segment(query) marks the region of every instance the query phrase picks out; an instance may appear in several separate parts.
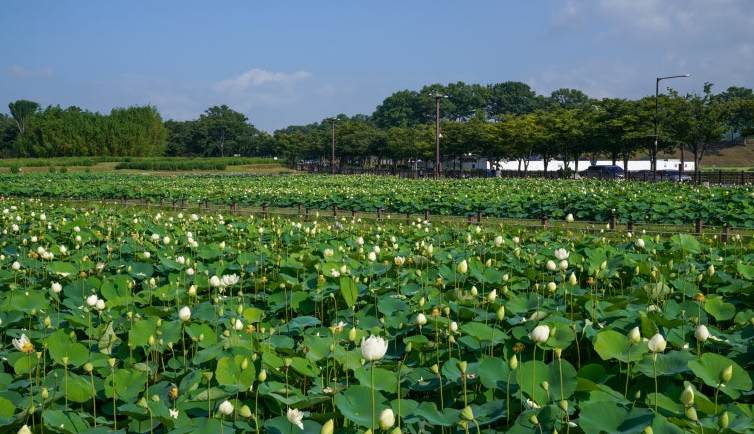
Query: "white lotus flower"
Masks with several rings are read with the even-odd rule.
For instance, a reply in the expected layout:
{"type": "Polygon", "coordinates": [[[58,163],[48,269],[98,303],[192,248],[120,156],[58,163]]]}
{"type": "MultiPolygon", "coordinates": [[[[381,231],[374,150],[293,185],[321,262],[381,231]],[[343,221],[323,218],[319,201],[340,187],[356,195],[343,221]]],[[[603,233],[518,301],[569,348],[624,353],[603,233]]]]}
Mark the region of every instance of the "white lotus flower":
{"type": "Polygon", "coordinates": [[[567,213],[566,219],[565,219],[567,223],[572,223],[574,221],[574,217],[573,214],[569,213],[568,215],[567,213]]]}
{"type": "Polygon", "coordinates": [[[419,313],[416,317],[416,322],[419,326],[423,326],[427,323],[427,319],[425,315],[423,313],[419,313]]]}
{"type": "Polygon", "coordinates": [[[219,287],[221,286],[221,282],[219,277],[216,275],[214,276],[212,276],[209,280],[209,285],[212,287],[219,287]]]}
{"type": "Polygon", "coordinates": [[[369,339],[362,338],[361,345],[361,349],[362,355],[366,361],[374,361],[382,359],[386,353],[388,348],[388,341],[378,336],[370,335],[369,339]]]}
{"type": "Polygon", "coordinates": [[[288,408],[287,413],[287,418],[290,423],[297,426],[302,430],[304,429],[303,421],[304,413],[298,409],[288,408]]]}
{"type": "Polygon", "coordinates": [[[35,350],[33,345],[25,334],[22,334],[19,339],[12,339],[12,343],[17,350],[27,354],[35,350]]]}
{"type": "Polygon", "coordinates": [[[223,275],[221,281],[221,286],[225,287],[234,285],[238,283],[240,279],[238,275],[234,274],[230,274],[232,275],[223,275]]]}
{"type": "Polygon", "coordinates": [[[397,266],[402,266],[405,262],[405,257],[401,256],[396,256],[394,259],[394,264],[397,266]]]}
{"type": "Polygon", "coordinates": [[[685,406],[689,406],[693,405],[695,396],[694,393],[694,389],[690,386],[692,385],[688,385],[681,393],[680,398],[681,403],[685,405],[685,406]]]}
{"type": "Polygon", "coordinates": [[[189,307],[187,306],[183,306],[185,307],[181,308],[178,315],[181,320],[181,321],[186,322],[190,320],[191,316],[191,311],[189,307]]]}
{"type": "Polygon", "coordinates": [[[535,343],[542,343],[546,342],[549,338],[550,334],[550,328],[546,325],[539,325],[534,328],[527,336],[535,343]]]}
{"type": "Polygon", "coordinates": [[[650,351],[654,353],[660,353],[664,352],[665,348],[666,348],[667,342],[661,334],[657,333],[646,343],[650,351]]]}
{"type": "Polygon", "coordinates": [[[391,428],[395,424],[396,420],[393,410],[390,408],[386,408],[380,413],[379,418],[379,425],[382,430],[385,431],[391,428]]]}
{"type": "Polygon", "coordinates": [[[95,307],[97,303],[98,299],[97,295],[95,294],[91,294],[93,295],[88,296],[86,300],[87,305],[91,307],[95,307]]]}
{"type": "Polygon", "coordinates": [[[708,328],[704,325],[703,324],[696,327],[694,334],[695,339],[703,343],[704,342],[710,337],[710,334],[708,328]]]}
{"type": "Polygon", "coordinates": [[[17,434],[32,434],[32,432],[28,426],[27,425],[23,425],[18,431],[17,434]]]}
{"type": "Polygon", "coordinates": [[[234,410],[234,405],[233,407],[232,403],[227,400],[225,400],[219,405],[218,410],[222,415],[228,416],[232,414],[234,410]]]}
{"type": "Polygon", "coordinates": [[[637,238],[635,242],[635,245],[640,248],[643,249],[645,248],[645,243],[644,239],[640,238],[637,238]]]}
{"type": "Polygon", "coordinates": [[[59,294],[62,290],[62,286],[61,284],[57,282],[53,282],[51,286],[52,291],[57,294],[59,294]]]}
{"type": "Polygon", "coordinates": [[[468,264],[466,259],[464,259],[458,264],[457,268],[457,272],[461,274],[466,274],[468,270],[468,264]]]}
{"type": "Polygon", "coordinates": [[[552,260],[548,260],[546,263],[546,269],[549,271],[556,271],[558,267],[554,261],[552,260]]]}
{"type": "Polygon", "coordinates": [[[563,248],[558,248],[560,249],[556,249],[554,253],[555,257],[559,260],[564,260],[569,258],[570,254],[567,250],[563,248]]]}
{"type": "Polygon", "coordinates": [[[368,253],[367,258],[370,262],[375,262],[376,260],[376,255],[374,251],[368,253]]]}

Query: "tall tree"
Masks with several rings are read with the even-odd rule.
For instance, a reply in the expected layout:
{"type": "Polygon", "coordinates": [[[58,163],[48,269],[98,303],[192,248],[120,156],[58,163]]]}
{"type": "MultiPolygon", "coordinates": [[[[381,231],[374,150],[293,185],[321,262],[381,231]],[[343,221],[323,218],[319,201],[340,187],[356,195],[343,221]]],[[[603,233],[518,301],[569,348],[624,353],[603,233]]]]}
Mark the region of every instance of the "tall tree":
{"type": "Polygon", "coordinates": [[[26,100],[17,100],[17,101],[9,103],[9,107],[11,114],[17,125],[21,138],[26,134],[26,123],[29,117],[39,110],[40,106],[38,103],[26,100]]]}
{"type": "Polygon", "coordinates": [[[497,118],[503,115],[510,114],[521,115],[531,113],[543,106],[544,101],[542,97],[538,97],[534,91],[526,83],[511,81],[503,82],[487,86],[486,109],[490,117],[497,118]]]}
{"type": "Polygon", "coordinates": [[[730,127],[726,123],[730,115],[730,103],[720,98],[715,98],[711,91],[713,84],[708,82],[704,86],[704,93],[701,97],[699,94],[680,96],[676,91],[670,90],[670,100],[672,104],[673,114],[672,118],[666,121],[672,134],[681,144],[692,152],[695,165],[695,180],[699,180],[700,163],[705,154],[713,146],[720,143],[730,127]]]}

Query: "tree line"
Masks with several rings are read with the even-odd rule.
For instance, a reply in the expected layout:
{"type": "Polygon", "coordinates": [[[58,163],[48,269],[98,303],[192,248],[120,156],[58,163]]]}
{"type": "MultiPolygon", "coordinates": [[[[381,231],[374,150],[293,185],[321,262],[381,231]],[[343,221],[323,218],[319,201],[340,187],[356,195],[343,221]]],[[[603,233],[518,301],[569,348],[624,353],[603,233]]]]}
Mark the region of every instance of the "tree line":
{"type": "Polygon", "coordinates": [[[754,133],[754,92],[749,88],[731,87],[717,95],[712,92],[712,83],[706,83],[701,94],[681,94],[669,88],[657,98],[649,96],[636,100],[613,98],[594,99],[577,89],[558,89],[548,96],[538,95],[525,83],[509,81],[490,85],[456,83],[426,86],[419,90],[403,90],[388,96],[371,115],[338,116],[303,126],[291,126],[276,131],[271,135],[254,127],[246,116],[224,105],[208,108],[197,120],[163,121],[156,107],[148,106],[113,109],[107,116],[73,107],[63,109],[56,105],[42,109],[37,103],[22,100],[9,103],[10,115],[0,114],[0,157],[107,156],[284,156],[290,161],[313,160],[330,163],[334,130],[336,152],[335,163],[341,165],[409,165],[421,160],[433,162],[435,152],[437,103],[440,115],[440,153],[443,161],[458,160],[467,155],[481,156],[491,160],[518,160],[523,171],[531,159],[577,161],[583,157],[603,156],[624,163],[637,156],[656,158],[655,151],[668,151],[682,148],[690,152],[697,168],[704,155],[718,147],[740,142],[754,133]]]}

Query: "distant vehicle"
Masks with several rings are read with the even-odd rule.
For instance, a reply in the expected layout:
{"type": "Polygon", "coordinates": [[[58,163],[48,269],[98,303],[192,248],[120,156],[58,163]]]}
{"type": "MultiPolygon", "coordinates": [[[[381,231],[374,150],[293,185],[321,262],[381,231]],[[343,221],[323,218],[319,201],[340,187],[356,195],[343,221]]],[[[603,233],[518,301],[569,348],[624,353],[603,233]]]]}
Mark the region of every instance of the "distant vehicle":
{"type": "Polygon", "coordinates": [[[585,170],[578,173],[583,178],[594,178],[603,179],[622,180],[625,176],[624,170],[620,166],[614,165],[592,165],[585,170]]]}
{"type": "Polygon", "coordinates": [[[692,181],[692,177],[685,172],[681,172],[678,170],[666,169],[656,170],[656,174],[651,170],[630,171],[630,177],[632,180],[643,181],[663,181],[674,182],[689,183],[692,181]]]}
{"type": "Polygon", "coordinates": [[[663,180],[673,182],[689,183],[693,180],[691,176],[685,172],[681,172],[678,170],[658,170],[658,176],[660,180],[663,180]]]}

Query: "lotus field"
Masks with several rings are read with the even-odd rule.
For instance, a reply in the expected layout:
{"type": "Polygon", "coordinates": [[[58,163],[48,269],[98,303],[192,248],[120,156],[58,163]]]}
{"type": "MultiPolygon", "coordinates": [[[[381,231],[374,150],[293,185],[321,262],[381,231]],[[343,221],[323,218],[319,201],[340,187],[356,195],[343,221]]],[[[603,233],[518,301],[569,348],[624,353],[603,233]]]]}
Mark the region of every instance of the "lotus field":
{"type": "Polygon", "coordinates": [[[705,221],[744,227],[754,219],[751,187],[712,188],[625,183],[482,180],[441,182],[339,177],[118,177],[110,184],[103,176],[0,177],[5,192],[16,197],[0,199],[0,337],[0,432],[47,433],[420,433],[754,433],[754,284],[754,244],[748,235],[733,234],[726,243],[717,235],[603,229],[604,223],[579,224],[597,215],[617,214],[620,221],[686,223],[709,211],[705,221]],[[433,215],[477,211],[483,206],[486,216],[495,210],[519,209],[518,218],[536,218],[544,209],[552,217],[549,230],[516,227],[503,220],[485,219],[482,224],[423,219],[422,210],[432,209],[433,215]],[[204,201],[283,205],[302,203],[317,210],[308,219],[299,214],[247,215],[195,207],[204,201]],[[128,191],[155,201],[188,199],[189,208],[122,206],[116,202],[71,202],[65,197],[121,197],[128,191]],[[372,210],[376,206],[403,215],[378,219],[324,212],[335,204],[346,209],[372,210]],[[523,217],[529,203],[536,209],[523,217]]]}

